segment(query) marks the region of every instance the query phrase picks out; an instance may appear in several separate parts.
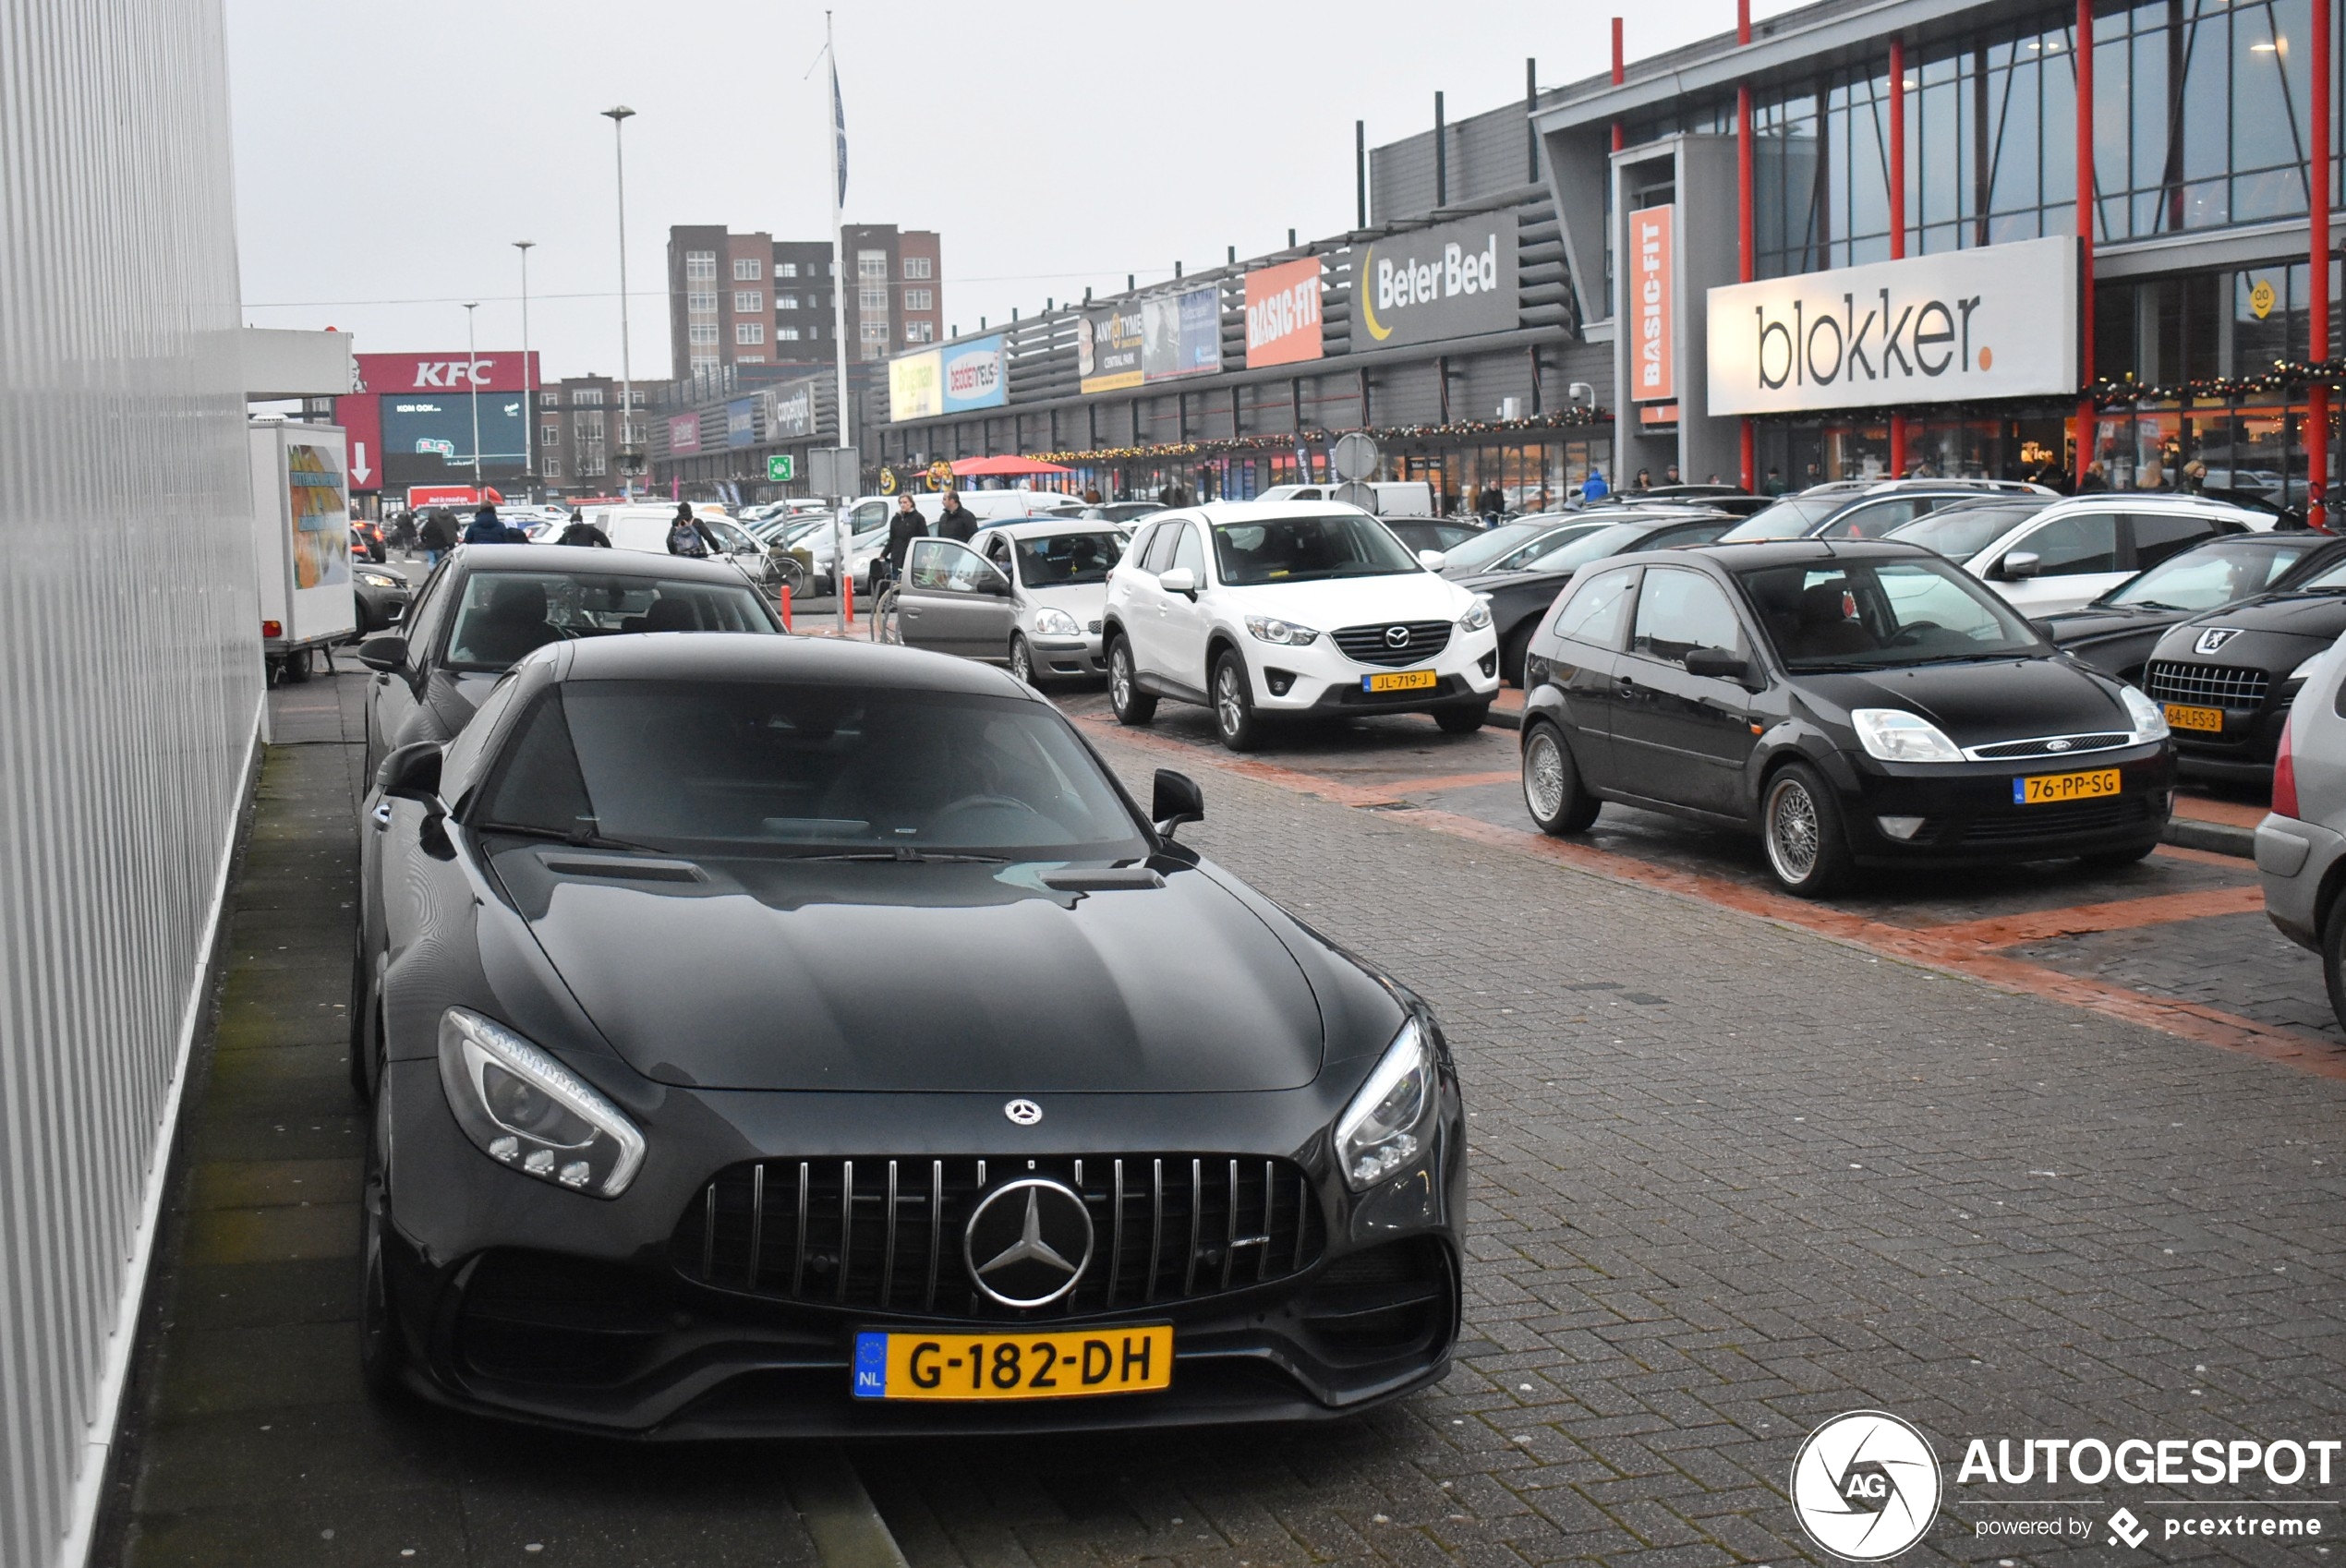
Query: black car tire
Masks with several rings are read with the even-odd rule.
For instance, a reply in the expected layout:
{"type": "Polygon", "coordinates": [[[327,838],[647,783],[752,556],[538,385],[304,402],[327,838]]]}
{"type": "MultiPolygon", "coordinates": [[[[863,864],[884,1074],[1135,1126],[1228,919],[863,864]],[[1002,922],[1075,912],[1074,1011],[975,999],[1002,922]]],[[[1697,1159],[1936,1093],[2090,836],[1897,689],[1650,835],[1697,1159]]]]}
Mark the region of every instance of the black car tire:
{"type": "Polygon", "coordinates": [[[1113,712],[1119,724],[1131,727],[1143,727],[1153,722],[1158,700],[1155,695],[1142,691],[1137,683],[1129,641],[1120,634],[1109,640],[1107,652],[1109,694],[1113,712]]]}
{"type": "Polygon", "coordinates": [[[1449,734],[1464,734],[1475,732],[1482,728],[1488,718],[1489,705],[1481,704],[1469,706],[1455,706],[1436,710],[1434,716],[1441,731],[1449,734]]]}
{"type": "Polygon", "coordinates": [[[1534,720],[1524,739],[1521,753],[1521,783],[1527,810],[1542,832],[1556,838],[1584,833],[1596,820],[1602,802],[1585,790],[1567,745],[1555,725],[1542,720],[1534,720]]]}
{"type": "Polygon", "coordinates": [[[1502,680],[1521,689],[1525,685],[1529,644],[1537,622],[1529,622],[1507,634],[1500,645],[1499,669],[1502,680]]]}
{"type": "Polygon", "coordinates": [[[1855,866],[1839,802],[1832,790],[1812,766],[1803,762],[1791,763],[1770,780],[1761,802],[1761,831],[1768,866],[1782,888],[1798,898],[1825,898],[1842,890],[1851,879],[1855,866]]]}
{"type": "Polygon", "coordinates": [[[1224,747],[1234,753],[1249,753],[1260,746],[1262,727],[1252,706],[1251,678],[1240,655],[1227,649],[1215,660],[1211,695],[1217,733],[1224,747]]]}
{"type": "Polygon", "coordinates": [[[397,1403],[405,1397],[405,1342],[394,1298],[388,1286],[381,1212],[388,1179],[380,1157],[378,1137],[370,1128],[360,1210],[361,1261],[358,1321],[360,1371],[364,1388],[370,1398],[382,1403],[397,1403]]]}
{"type": "Polygon", "coordinates": [[[1035,673],[1031,648],[1022,634],[1014,633],[1010,640],[1008,657],[1008,666],[1010,674],[1021,682],[1039,690],[1042,684],[1035,673]]]}
{"type": "Polygon", "coordinates": [[[311,676],[311,651],[306,647],[288,652],[281,660],[282,679],[284,683],[291,684],[306,682],[311,676]]]}
{"type": "Polygon", "coordinates": [[[2322,925],[2320,950],[2325,984],[2333,1012],[2342,1023],[2346,1023],[2346,896],[2334,899],[2322,925]]]}

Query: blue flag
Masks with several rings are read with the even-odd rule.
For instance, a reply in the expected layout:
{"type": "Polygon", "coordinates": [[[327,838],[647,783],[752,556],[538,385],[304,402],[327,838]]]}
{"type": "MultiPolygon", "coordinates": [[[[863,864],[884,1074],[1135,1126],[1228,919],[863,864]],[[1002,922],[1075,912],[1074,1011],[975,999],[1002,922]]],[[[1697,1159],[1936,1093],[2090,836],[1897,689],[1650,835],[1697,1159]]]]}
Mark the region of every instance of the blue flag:
{"type": "Polygon", "coordinates": [[[837,202],[843,207],[848,183],[848,158],[843,107],[834,59],[831,63],[830,76],[834,110],[834,158],[836,169],[837,202]]]}

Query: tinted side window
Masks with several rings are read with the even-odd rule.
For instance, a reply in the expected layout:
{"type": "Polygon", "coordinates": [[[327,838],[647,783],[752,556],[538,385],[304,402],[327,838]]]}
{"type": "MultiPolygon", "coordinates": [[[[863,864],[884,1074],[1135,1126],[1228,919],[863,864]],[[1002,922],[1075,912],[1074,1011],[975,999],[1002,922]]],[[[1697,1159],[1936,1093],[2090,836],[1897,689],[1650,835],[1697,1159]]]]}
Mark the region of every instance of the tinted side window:
{"type": "Polygon", "coordinates": [[[1719,648],[1740,654],[1746,651],[1742,629],[1723,591],[1708,577],[1690,571],[1658,569],[1649,571],[1638,601],[1631,652],[1664,662],[1682,665],[1687,653],[1699,648],[1719,648]]]}
{"type": "Polygon", "coordinates": [[[1554,630],[1556,636],[1614,651],[1621,646],[1631,590],[1637,576],[1636,570],[1620,570],[1581,582],[1554,615],[1554,630]]]}
{"type": "Polygon", "coordinates": [[[1930,498],[1899,496],[1854,508],[1834,520],[1826,530],[1826,537],[1879,537],[1933,509],[1930,498]]]}
{"type": "Polygon", "coordinates": [[[2138,570],[2156,566],[2184,549],[2229,529],[2215,518],[2165,513],[2134,513],[2129,519],[2134,548],[2134,565],[2138,570]]]}
{"type": "Polygon", "coordinates": [[[2024,536],[2013,548],[2018,552],[2038,554],[2041,575],[2102,573],[2119,572],[2118,517],[2115,513],[2082,513],[2058,518],[2024,536]]]}
{"type": "Polygon", "coordinates": [[[446,608],[454,596],[450,585],[458,573],[453,567],[445,563],[429,578],[419,602],[412,609],[403,630],[408,639],[407,668],[418,670],[436,651],[434,645],[445,618],[446,608]]]}

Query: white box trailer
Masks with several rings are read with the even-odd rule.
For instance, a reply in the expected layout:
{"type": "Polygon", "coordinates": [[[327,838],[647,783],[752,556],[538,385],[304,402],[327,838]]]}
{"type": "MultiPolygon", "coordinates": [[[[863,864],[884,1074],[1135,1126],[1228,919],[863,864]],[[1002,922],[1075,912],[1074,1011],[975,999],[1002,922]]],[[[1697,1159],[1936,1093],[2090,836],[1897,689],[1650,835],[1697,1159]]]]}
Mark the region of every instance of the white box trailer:
{"type": "Polygon", "coordinates": [[[339,427],[263,419],[248,426],[263,651],[272,677],[301,681],[308,677],[313,651],[354,637],[358,624],[350,557],[346,436],[339,427]]]}

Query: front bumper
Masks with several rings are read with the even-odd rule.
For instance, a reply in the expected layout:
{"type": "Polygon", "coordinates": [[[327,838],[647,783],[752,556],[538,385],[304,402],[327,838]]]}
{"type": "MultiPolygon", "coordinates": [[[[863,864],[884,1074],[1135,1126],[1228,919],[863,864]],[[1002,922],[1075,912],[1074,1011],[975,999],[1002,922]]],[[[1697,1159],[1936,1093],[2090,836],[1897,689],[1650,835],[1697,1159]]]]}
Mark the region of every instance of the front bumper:
{"type": "MultiPolygon", "coordinates": [[[[1145,1118],[1154,1132],[1169,1120],[1249,1158],[1300,1161],[1323,1227],[1318,1260],[1283,1280],[1152,1302],[1128,1297],[1110,1309],[921,1313],[901,1294],[895,1310],[778,1295],[780,1277],[755,1295],[721,1266],[704,1276],[692,1225],[718,1171],[788,1148],[788,1164],[884,1145],[887,1128],[925,1173],[932,1147],[992,1147],[998,1165],[1037,1137],[1003,1122],[997,1097],[720,1093],[666,1090],[644,1125],[654,1152],[629,1192],[610,1202],[563,1190],[498,1166],[467,1142],[448,1111],[434,1062],[400,1060],[383,1077],[391,1160],[381,1200],[387,1282],[404,1331],[410,1386],[433,1401],[501,1417],[635,1438],[1025,1432],[1333,1417],[1359,1411],[1440,1379],[1458,1334],[1465,1182],[1463,1115],[1451,1080],[1423,1160],[1367,1194],[1352,1194],[1324,1161],[1299,1152],[1288,1121],[1310,1101],[1310,1092],[1224,1097],[1145,1118]],[[853,1335],[863,1330],[1005,1333],[1170,1322],[1176,1348],[1172,1388],[1158,1393],[995,1405],[858,1400],[851,1395],[853,1335]]],[[[1050,1148],[1114,1147],[1137,1121],[1128,1096],[1053,1097],[1050,1148]]]]}
{"type": "Polygon", "coordinates": [[[1937,765],[1883,763],[1861,754],[1836,753],[1831,771],[1838,787],[1853,853],[1860,864],[1993,864],[2122,851],[2158,842],[2170,817],[2175,772],[2173,753],[2161,742],[2066,758],[1937,765]],[[2038,775],[2097,771],[2115,767],[2121,775],[2119,794],[2062,802],[2025,804],[2014,800],[2015,780],[2038,775]],[[1921,818],[1921,826],[1907,838],[1893,836],[1882,818],[1921,818]]]}
{"type": "Polygon", "coordinates": [[[1046,635],[1031,632],[1027,633],[1030,653],[1037,674],[1058,678],[1080,677],[1104,677],[1106,672],[1104,641],[1097,621],[1083,634],[1074,637],[1046,635]]]}
{"type": "Polygon", "coordinates": [[[2331,869],[2346,851],[2346,838],[2322,825],[2268,813],[2255,832],[2255,856],[2262,886],[2267,913],[2275,927],[2299,946],[2319,951],[2323,911],[2319,908],[2320,893],[2331,869]]]}
{"type": "Polygon", "coordinates": [[[1452,633],[1445,645],[1433,656],[1400,665],[1368,664],[1348,657],[1325,634],[1300,647],[1246,641],[1243,656],[1252,677],[1255,709],[1268,713],[1363,714],[1381,712],[1425,712],[1445,707],[1486,706],[1495,697],[1500,684],[1495,631],[1488,627],[1473,633],[1452,633]],[[1364,689],[1366,679],[1416,670],[1433,670],[1437,681],[1432,689],[1375,693],[1364,689]]]}

